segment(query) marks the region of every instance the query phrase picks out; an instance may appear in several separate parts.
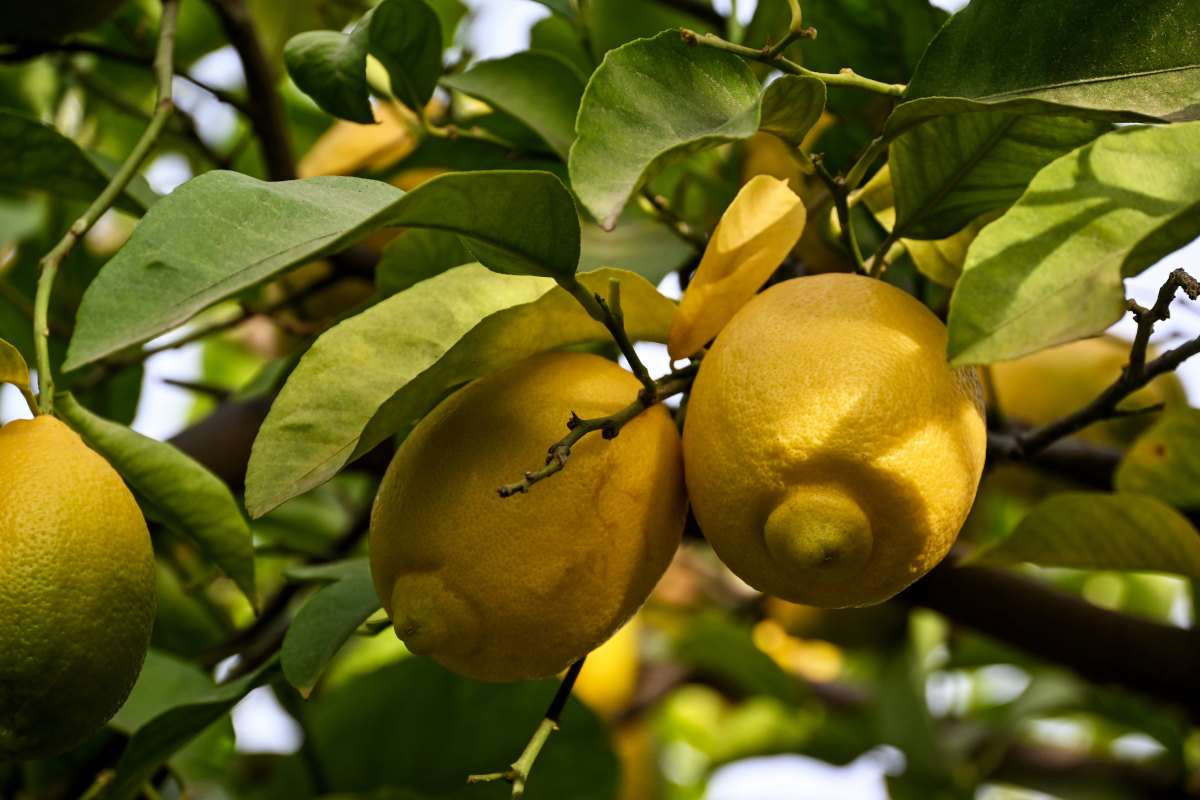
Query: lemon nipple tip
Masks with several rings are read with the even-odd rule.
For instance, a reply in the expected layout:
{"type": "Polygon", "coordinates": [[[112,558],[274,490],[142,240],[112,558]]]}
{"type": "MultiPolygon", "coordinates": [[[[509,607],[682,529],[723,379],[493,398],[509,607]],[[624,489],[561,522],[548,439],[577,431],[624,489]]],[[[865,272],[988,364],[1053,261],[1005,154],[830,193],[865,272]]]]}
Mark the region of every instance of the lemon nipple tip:
{"type": "Polygon", "coordinates": [[[835,489],[820,487],[801,487],[792,491],[770,514],[764,527],[764,541],[772,559],[780,566],[809,578],[823,581],[845,579],[859,572],[868,561],[872,550],[872,535],[870,522],[863,510],[853,498],[835,489]]]}

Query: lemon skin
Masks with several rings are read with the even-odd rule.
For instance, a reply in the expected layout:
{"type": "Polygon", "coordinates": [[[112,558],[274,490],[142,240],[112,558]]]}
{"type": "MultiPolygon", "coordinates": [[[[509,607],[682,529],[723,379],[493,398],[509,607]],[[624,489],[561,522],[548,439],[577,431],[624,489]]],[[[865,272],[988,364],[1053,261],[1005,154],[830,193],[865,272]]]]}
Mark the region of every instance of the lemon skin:
{"type": "Polygon", "coordinates": [[[981,475],[987,443],[980,382],[973,368],[951,369],[945,360],[946,328],[927,308],[901,290],[875,279],[845,274],[825,274],[784,281],[755,296],[726,325],[703,360],[691,392],[683,436],[687,486],[697,523],[716,553],[734,573],[759,590],[793,602],[825,607],[863,606],[883,602],[912,583],[944,558],[968,515],[981,475]]]}
{"type": "Polygon", "coordinates": [[[553,676],[605,641],[637,611],[664,571],[680,541],[686,510],[679,434],[667,410],[655,405],[626,424],[614,440],[588,434],[573,448],[566,468],[523,493],[502,499],[496,489],[545,463],[547,447],[564,436],[572,413],[587,419],[612,414],[634,401],[642,384],[626,370],[598,356],[569,352],[537,355],[462,388],[427,415],[401,444],[381,483],[370,522],[370,559],[375,586],[399,636],[411,651],[429,656],[460,675],[487,681],[510,681],[553,676]]]}
{"type": "Polygon", "coordinates": [[[45,414],[32,420],[12,421],[0,430],[0,619],[0,760],[12,761],[45,758],[65,752],[99,731],[125,701],[146,656],[155,610],[155,565],[149,534],[138,505],[116,471],[62,422],[45,414]]]}

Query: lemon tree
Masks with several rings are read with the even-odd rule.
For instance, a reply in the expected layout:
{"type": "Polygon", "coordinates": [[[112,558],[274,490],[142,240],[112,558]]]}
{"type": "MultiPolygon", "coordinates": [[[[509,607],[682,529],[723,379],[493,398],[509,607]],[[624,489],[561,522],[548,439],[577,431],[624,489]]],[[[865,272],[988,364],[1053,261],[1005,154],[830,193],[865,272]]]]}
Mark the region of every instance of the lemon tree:
{"type": "Polygon", "coordinates": [[[541,0],[511,41],[495,20],[516,15],[454,0],[132,0],[32,5],[0,13],[0,684],[0,798],[139,798],[697,798],[760,786],[815,797],[814,772],[847,765],[852,797],[1189,797],[1198,781],[1198,420],[1191,391],[1199,286],[1189,244],[1200,234],[1200,8],[1191,0],[882,0],[765,0],[733,7],[707,0],[541,0]],[[264,743],[252,738],[266,707],[281,721],[264,743]]]}

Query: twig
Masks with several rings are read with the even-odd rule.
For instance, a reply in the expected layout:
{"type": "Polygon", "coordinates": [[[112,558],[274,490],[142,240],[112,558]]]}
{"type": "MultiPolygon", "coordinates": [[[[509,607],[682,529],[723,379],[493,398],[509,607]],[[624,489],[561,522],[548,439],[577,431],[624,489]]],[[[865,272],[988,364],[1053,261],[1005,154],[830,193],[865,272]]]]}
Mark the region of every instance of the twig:
{"type": "Polygon", "coordinates": [[[504,772],[468,776],[467,783],[475,783],[505,780],[512,785],[512,798],[518,800],[524,796],[524,789],[534,762],[545,744],[551,733],[559,728],[559,721],[576,679],[584,663],[585,657],[572,664],[563,679],[546,713],[520,757],[504,772]]]}
{"type": "Polygon", "coordinates": [[[52,410],[53,377],[50,367],[48,341],[50,333],[47,322],[50,294],[58,268],[77,243],[120,196],[155,146],[174,109],[172,95],[173,59],[179,0],[162,0],[163,10],[154,64],[157,83],[157,102],[148,126],[128,156],[101,193],[73,224],[59,243],[39,261],[39,275],[34,305],[34,339],[39,377],[39,407],[44,414],[52,410]]]}
{"type": "Polygon", "coordinates": [[[592,293],[573,275],[559,280],[559,284],[579,302],[593,319],[603,324],[611,334],[634,374],[642,383],[644,388],[643,392],[647,405],[652,404],[658,389],[648,370],[638,356],[623,324],[623,317],[620,312],[620,288],[618,279],[609,279],[609,296],[607,300],[599,295],[592,293]]]}
{"type": "Polygon", "coordinates": [[[656,194],[647,187],[641,190],[641,194],[649,211],[669,228],[678,236],[697,250],[701,252],[707,247],[708,237],[702,232],[693,227],[677,213],[663,196],[656,194]]]}
{"type": "Polygon", "coordinates": [[[848,191],[846,182],[841,176],[835,177],[831,175],[823,163],[823,154],[815,154],[810,157],[818,176],[827,187],[832,197],[842,231],[842,235],[846,246],[852,257],[858,272],[866,274],[867,270],[864,261],[851,225],[850,211],[848,203],[848,191]]]}
{"type": "Polygon", "coordinates": [[[1150,309],[1144,309],[1131,301],[1130,306],[1138,326],[1131,350],[1129,363],[1118,378],[1087,406],[1028,433],[1009,437],[1006,450],[1011,458],[1027,458],[1043,449],[1053,442],[1077,431],[1094,422],[1124,415],[1116,407],[1118,403],[1159,375],[1176,369],[1183,361],[1200,352],[1200,337],[1193,339],[1150,362],[1146,363],[1146,348],[1155,323],[1169,318],[1169,307],[1177,289],[1182,288],[1190,299],[1195,300],[1200,296],[1200,283],[1181,269],[1175,269],[1160,290],[1154,306],[1150,309]]]}
{"type": "Polygon", "coordinates": [[[686,390],[690,386],[700,363],[694,362],[688,366],[669,375],[655,383],[655,392],[652,399],[646,400],[644,390],[634,402],[609,416],[583,420],[573,414],[567,425],[570,433],[549,448],[545,466],[535,471],[527,472],[522,480],[502,486],[497,490],[501,497],[509,497],[518,493],[525,493],[534,484],[560,471],[565,467],[573,446],[588,433],[599,431],[604,439],[613,439],[618,435],[622,427],[651,405],[686,390]]]}
{"type": "Polygon", "coordinates": [[[210,4],[217,13],[227,36],[242,62],[249,99],[246,109],[257,134],[268,178],[274,181],[295,179],[294,156],[286,118],[280,96],[276,89],[276,79],[264,52],[253,21],[244,0],[210,0],[210,4]]]}
{"type": "Polygon", "coordinates": [[[822,81],[827,85],[852,88],[899,99],[905,89],[903,85],[885,83],[860,76],[847,67],[836,73],[821,73],[809,70],[785,58],[770,56],[770,49],[756,49],[732,43],[710,34],[699,36],[694,31],[684,28],[680,30],[682,40],[689,45],[697,45],[732,53],[747,59],[767,64],[785,73],[816,78],[822,81]]]}

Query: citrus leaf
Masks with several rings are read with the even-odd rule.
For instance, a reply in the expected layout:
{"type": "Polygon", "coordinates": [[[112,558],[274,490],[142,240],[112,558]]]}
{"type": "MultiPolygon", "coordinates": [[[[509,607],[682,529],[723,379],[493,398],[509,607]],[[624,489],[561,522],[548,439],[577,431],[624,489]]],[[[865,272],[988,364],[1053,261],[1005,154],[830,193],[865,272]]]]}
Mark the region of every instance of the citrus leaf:
{"type": "Polygon", "coordinates": [[[278,659],[274,658],[250,674],[212,690],[203,697],[165,711],[136,731],[125,748],[116,766],[112,781],[101,794],[102,800],[134,800],[141,792],[144,785],[171,756],[210,725],[223,717],[254,688],[269,681],[278,669],[278,659]]]}
{"type": "Polygon", "coordinates": [[[906,90],[906,102],[897,108],[887,126],[889,134],[919,118],[975,108],[1004,107],[1026,113],[1080,113],[1103,118],[1148,121],[1195,120],[1200,112],[1200,39],[1195,33],[1200,24],[1200,6],[1191,0],[1163,0],[1149,4],[1136,0],[1112,0],[1100,11],[1092,0],[975,0],[946,23],[930,43],[906,90]],[[977,101],[966,104],[957,97],[977,101]]]}
{"type": "Polygon", "coordinates": [[[287,270],[340,250],[370,232],[389,225],[446,230],[487,245],[485,265],[500,271],[558,276],[573,274],[579,257],[579,222],[572,197],[554,175],[534,171],[492,171],[446,174],[430,180],[407,194],[381,181],[346,177],[326,177],[268,183],[235,172],[211,171],[191,180],[153,207],[118,254],[106,264],[84,294],[64,369],[70,370],[171,330],[208,306],[287,270]]]}
{"type": "Polygon", "coordinates": [[[453,267],[472,262],[474,258],[452,232],[427,229],[410,229],[403,232],[386,245],[377,266],[375,279],[378,290],[384,296],[397,293],[453,267]]]}
{"type": "MultiPolygon", "coordinates": [[[[913,263],[921,273],[940,284],[950,287],[954,286],[960,276],[970,245],[983,226],[997,218],[1002,213],[998,210],[974,219],[952,236],[936,240],[915,240],[901,237],[898,241],[905,247],[913,263]]],[[[890,177],[890,164],[885,164],[855,196],[852,202],[863,202],[883,228],[890,233],[894,229],[895,216],[894,195],[890,177]]]]}
{"type": "Polygon", "coordinates": [[[752,135],[758,130],[761,93],[757,79],[741,58],[706,47],[690,47],[681,41],[679,31],[666,31],[652,38],[636,40],[607,53],[585,88],[576,123],[577,138],[569,156],[570,183],[584,206],[603,227],[611,229],[630,196],[656,173],[694,153],[752,135]]]}
{"type": "Polygon", "coordinates": [[[17,348],[0,338],[0,383],[8,383],[20,389],[24,393],[31,392],[30,376],[27,364],[17,348]]]}
{"type": "Polygon", "coordinates": [[[363,125],[340,119],[335,121],[312,145],[296,166],[297,176],[303,178],[325,175],[348,175],[367,170],[379,172],[411,154],[419,144],[412,127],[418,122],[411,113],[392,104],[378,106],[379,122],[373,125],[363,125]]]}
{"type": "Polygon", "coordinates": [[[366,74],[369,26],[363,18],[350,34],[333,31],[307,31],[290,38],[284,48],[284,61],[289,74],[298,88],[313,99],[322,110],[334,116],[362,124],[374,123],[366,74]]]}
{"type": "Polygon", "coordinates": [[[356,559],[354,572],[319,590],[310,597],[296,614],[286,634],[281,647],[281,662],[284,676],[306,699],[327,665],[344,643],[364,621],[380,608],[380,601],[371,576],[367,559],[356,559]]]}
{"type": "Polygon", "coordinates": [[[808,133],[820,118],[826,104],[826,88],[824,82],[816,78],[788,75],[777,79],[767,86],[763,94],[759,130],[774,134],[792,146],[799,148],[808,133]]]}
{"type": "Polygon", "coordinates": [[[1009,536],[972,554],[965,562],[983,565],[1000,565],[1030,562],[1041,566],[1167,572],[1200,578],[1200,533],[1178,511],[1150,496],[1126,493],[1065,492],[1051,497],[1033,509],[1009,536]]]}
{"type": "Polygon", "coordinates": [[[781,180],[765,175],[757,175],[744,185],[722,216],[712,235],[692,281],[688,286],[670,330],[668,350],[672,359],[682,359],[695,353],[714,337],[743,305],[752,298],[796,244],[805,226],[806,210],[799,197],[781,180]]]}
{"type": "MultiPolygon", "coordinates": [[[[327,330],[305,354],[276,399],[254,443],[247,474],[247,507],[254,518],[329,479],[346,465],[398,431],[407,431],[436,405],[445,392],[472,379],[489,375],[527,356],[551,349],[588,342],[609,341],[609,335],[567,292],[548,279],[491,274],[477,265],[464,265],[420,283],[327,330]]],[[[578,276],[590,291],[606,292],[609,277],[620,277],[626,328],[634,339],[663,341],[676,306],[637,275],[616,270],[599,270],[578,276]]]]}
{"type": "Polygon", "coordinates": [[[172,445],[149,438],[126,427],[103,419],[81,406],[69,392],[55,395],[55,412],[83,437],[87,445],[104,457],[121,475],[136,494],[168,528],[191,539],[232,579],[253,605],[257,606],[253,544],[249,527],[228,487],[207,469],[172,445]]]}
{"type": "Polygon", "coordinates": [[[1115,486],[1120,491],[1150,495],[1176,508],[1189,509],[1200,509],[1200,409],[1181,408],[1164,415],[1137,439],[1121,461],[1115,475],[1115,486]]]}
{"type": "Polygon", "coordinates": [[[1047,346],[1100,333],[1126,312],[1122,279],[1137,273],[1200,234],[1200,164],[1192,157],[1200,146],[1200,122],[1160,127],[1131,127],[1113,131],[1047,165],[1034,178],[1021,198],[1000,218],[983,229],[972,244],[950,306],[948,352],[954,365],[990,363],[1022,355],[1047,346]]]}
{"type": "Polygon", "coordinates": [[[370,13],[368,38],[370,54],[376,57],[388,72],[392,91],[398,100],[413,111],[420,111],[430,101],[442,69],[443,34],[438,14],[424,0],[384,0],[370,13]]]}
{"type": "Polygon", "coordinates": [[[888,162],[894,189],[898,235],[909,239],[941,239],[951,236],[979,216],[1015,202],[1038,171],[1047,164],[1096,138],[1111,128],[1108,123],[1067,117],[1027,116],[997,112],[943,116],[909,131],[891,143],[888,162]]]}
{"type": "Polygon", "coordinates": [[[526,51],[500,59],[479,62],[463,73],[449,75],[441,79],[441,84],[481,100],[527,124],[557,154],[565,160],[575,136],[575,121],[586,80],[568,60],[554,53],[526,51]]]}
{"type": "MultiPolygon", "coordinates": [[[[0,109],[0,183],[10,191],[20,189],[42,190],[63,198],[87,203],[95,199],[107,186],[111,175],[98,161],[53,127],[36,118],[18,111],[0,109]]],[[[117,207],[139,215],[151,206],[156,196],[141,177],[136,177],[116,203],[117,207]]]]}

